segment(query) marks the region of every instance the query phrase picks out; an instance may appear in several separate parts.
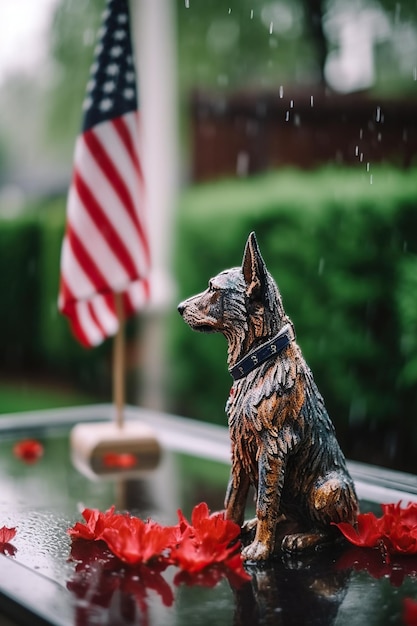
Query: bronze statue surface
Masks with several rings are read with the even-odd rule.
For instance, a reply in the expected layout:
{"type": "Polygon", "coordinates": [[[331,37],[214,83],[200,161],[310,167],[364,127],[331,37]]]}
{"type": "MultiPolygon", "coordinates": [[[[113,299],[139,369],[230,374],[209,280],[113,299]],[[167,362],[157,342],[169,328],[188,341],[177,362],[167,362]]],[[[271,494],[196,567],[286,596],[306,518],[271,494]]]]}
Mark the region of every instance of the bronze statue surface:
{"type": "Polygon", "coordinates": [[[225,499],[226,516],[242,526],[243,534],[252,539],[242,552],[244,559],[257,561],[266,560],[281,549],[288,551],[306,550],[330,541],[338,534],[331,522],[355,523],[358,509],[354,485],[348,472],[344,456],[337,441],[333,426],[309,368],[296,341],[292,323],[284,311],[281,295],[262,258],[255,235],[251,232],[246,244],[242,266],[224,271],[210,280],[207,290],[182,302],[177,308],[184,320],[192,329],[204,332],[220,332],[226,337],[228,344],[228,366],[234,381],[226,407],[231,441],[232,457],[231,475],[225,499]],[[246,501],[251,484],[256,493],[256,518],[244,525],[246,501]]]}

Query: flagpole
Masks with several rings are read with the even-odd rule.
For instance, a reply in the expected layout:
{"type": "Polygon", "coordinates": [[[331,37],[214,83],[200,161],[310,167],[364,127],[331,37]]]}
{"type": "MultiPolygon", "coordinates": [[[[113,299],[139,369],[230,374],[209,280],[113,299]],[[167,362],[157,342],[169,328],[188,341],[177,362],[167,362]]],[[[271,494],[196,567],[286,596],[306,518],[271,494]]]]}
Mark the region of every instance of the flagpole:
{"type": "Polygon", "coordinates": [[[113,341],[113,402],[115,407],[116,419],[116,423],[119,428],[123,428],[124,418],[125,390],[125,317],[123,303],[123,295],[119,292],[114,293],[115,304],[115,308],[118,321],[118,329],[113,341]]]}

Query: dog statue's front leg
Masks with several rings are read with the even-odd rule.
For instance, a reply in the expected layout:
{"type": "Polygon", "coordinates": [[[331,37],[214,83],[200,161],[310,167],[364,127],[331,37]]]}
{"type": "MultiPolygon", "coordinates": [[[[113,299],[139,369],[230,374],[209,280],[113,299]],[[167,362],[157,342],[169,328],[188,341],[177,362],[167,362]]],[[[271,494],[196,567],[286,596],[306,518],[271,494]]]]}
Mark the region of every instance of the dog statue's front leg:
{"type": "Polygon", "coordinates": [[[225,499],[226,519],[230,519],[240,526],[243,526],[246,501],[250,484],[249,478],[242,468],[238,468],[234,467],[230,477],[226,493],[225,499]]]}
{"type": "Polygon", "coordinates": [[[280,519],[279,509],[281,492],[283,487],[285,463],[284,459],[277,456],[272,456],[265,445],[264,445],[259,456],[259,468],[257,502],[256,510],[257,520],[256,534],[253,542],[242,550],[243,559],[257,561],[266,560],[274,553],[275,532],[277,524],[280,519]]]}

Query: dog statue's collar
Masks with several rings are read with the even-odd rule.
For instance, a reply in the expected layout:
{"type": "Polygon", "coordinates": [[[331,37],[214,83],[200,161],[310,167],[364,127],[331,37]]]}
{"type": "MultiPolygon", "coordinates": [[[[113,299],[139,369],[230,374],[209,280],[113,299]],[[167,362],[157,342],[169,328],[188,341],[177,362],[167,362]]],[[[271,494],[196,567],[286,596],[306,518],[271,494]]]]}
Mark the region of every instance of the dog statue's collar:
{"type": "Polygon", "coordinates": [[[286,324],[275,337],[263,344],[236,363],[237,364],[228,370],[235,381],[245,376],[253,370],[269,359],[278,354],[288,346],[295,338],[294,330],[291,324],[286,324]]]}

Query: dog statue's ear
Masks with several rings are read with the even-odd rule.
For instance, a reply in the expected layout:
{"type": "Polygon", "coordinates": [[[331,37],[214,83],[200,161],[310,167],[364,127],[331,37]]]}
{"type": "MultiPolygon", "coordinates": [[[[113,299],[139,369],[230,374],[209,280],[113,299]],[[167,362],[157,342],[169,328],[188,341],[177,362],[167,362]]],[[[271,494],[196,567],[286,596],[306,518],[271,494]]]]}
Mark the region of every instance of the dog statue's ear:
{"type": "Polygon", "coordinates": [[[251,232],[246,243],[242,264],[242,270],[246,285],[247,296],[253,300],[262,300],[265,289],[267,278],[267,271],[265,263],[260,252],[256,237],[254,232],[251,232]]]}

